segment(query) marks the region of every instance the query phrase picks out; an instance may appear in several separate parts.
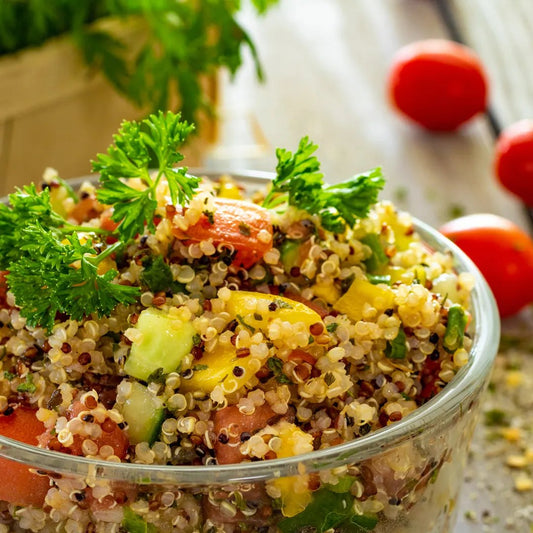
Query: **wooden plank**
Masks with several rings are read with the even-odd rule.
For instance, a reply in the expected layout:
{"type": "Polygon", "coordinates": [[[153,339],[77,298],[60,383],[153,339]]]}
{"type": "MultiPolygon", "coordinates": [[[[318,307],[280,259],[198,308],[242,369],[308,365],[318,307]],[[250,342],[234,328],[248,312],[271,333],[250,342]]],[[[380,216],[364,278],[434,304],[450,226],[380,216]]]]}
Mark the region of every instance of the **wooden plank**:
{"type": "MultiPolygon", "coordinates": [[[[452,211],[476,212],[485,211],[501,214],[525,225],[519,204],[497,185],[492,175],[492,138],[485,119],[479,118],[455,134],[430,134],[406,122],[389,107],[385,92],[387,70],[394,53],[403,44],[423,38],[447,37],[447,32],[432,2],[425,0],[359,0],[353,3],[342,0],[294,0],[283,2],[262,20],[251,15],[245,19],[246,26],[256,41],[264,64],[267,80],[263,86],[256,83],[251,66],[239,75],[235,83],[228,86],[222,112],[227,122],[248,116],[249,128],[233,128],[236,136],[245,131],[248,138],[238,143],[228,135],[220,142],[244,147],[241,154],[235,151],[232,167],[272,170],[275,166],[274,147],[296,148],[300,136],[309,135],[320,147],[318,154],[329,181],[338,181],[379,164],[384,168],[388,182],[384,197],[397,198],[400,191],[406,192],[400,206],[436,227],[452,216],[452,211]],[[266,139],[268,151],[250,149],[253,142],[258,146],[266,139]],[[259,129],[260,135],[253,134],[254,128],[259,129]]],[[[209,163],[214,168],[227,166],[228,161],[213,154],[209,163]]]]}
{"type": "MultiPolygon", "coordinates": [[[[80,53],[69,37],[65,36],[50,40],[45,46],[20,52],[0,59],[0,121],[39,109],[52,103],[68,98],[85,90],[88,84],[98,85],[102,83],[102,77],[91,72],[83,60],[80,53]]],[[[105,20],[97,26],[110,29],[127,43],[140,42],[143,32],[143,22],[132,18],[126,26],[115,20],[105,20]]]]}
{"type": "MultiPolygon", "coordinates": [[[[64,179],[88,174],[91,169],[90,162],[98,152],[105,151],[112,141],[112,137],[124,119],[137,119],[143,116],[146,111],[137,109],[127,100],[118,95],[108,83],[102,80],[99,84],[90,84],[81,92],[59,102],[53,102],[34,111],[20,116],[11,122],[9,137],[4,146],[0,143],[0,165],[4,166],[0,183],[0,196],[10,193],[15,186],[20,186],[32,181],[39,182],[46,166],[54,167],[64,179]]],[[[206,119],[201,123],[199,132],[183,150],[188,166],[201,166],[203,156],[216,134],[215,121],[206,119]]],[[[210,99],[216,98],[217,86],[216,79],[206,80],[206,90],[210,99]]]]}
{"type": "Polygon", "coordinates": [[[529,0],[512,0],[512,2],[503,2],[499,0],[451,0],[451,4],[466,40],[479,54],[488,71],[491,87],[491,103],[497,117],[503,126],[523,118],[531,118],[533,114],[533,69],[531,69],[531,59],[533,52],[533,3],[529,0]]]}

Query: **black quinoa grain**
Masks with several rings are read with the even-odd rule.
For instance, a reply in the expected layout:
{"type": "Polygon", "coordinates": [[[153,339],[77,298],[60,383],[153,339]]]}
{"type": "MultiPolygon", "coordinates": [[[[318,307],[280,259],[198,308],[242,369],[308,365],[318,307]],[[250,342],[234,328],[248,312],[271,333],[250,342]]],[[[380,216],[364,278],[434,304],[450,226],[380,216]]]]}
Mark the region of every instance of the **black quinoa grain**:
{"type": "Polygon", "coordinates": [[[240,440],[241,442],[245,442],[249,440],[251,438],[251,434],[248,432],[242,432],[240,435],[240,440]]]}
{"type": "Polygon", "coordinates": [[[433,344],[437,344],[439,340],[439,335],[435,332],[433,332],[429,337],[429,341],[433,344]]]}

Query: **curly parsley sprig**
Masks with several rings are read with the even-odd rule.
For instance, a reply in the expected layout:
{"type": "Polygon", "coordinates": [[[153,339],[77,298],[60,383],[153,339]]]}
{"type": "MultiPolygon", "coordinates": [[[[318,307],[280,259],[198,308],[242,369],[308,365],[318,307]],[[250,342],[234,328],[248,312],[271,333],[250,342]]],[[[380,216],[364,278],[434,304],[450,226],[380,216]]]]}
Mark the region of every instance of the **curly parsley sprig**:
{"type": "Polygon", "coordinates": [[[97,192],[98,201],[113,207],[112,219],[120,224],[117,229],[123,241],[127,241],[139,233],[143,233],[146,225],[150,231],[155,229],[153,218],[157,206],[156,191],[163,175],[167,180],[172,202],[183,204],[192,197],[200,182],[199,178],[188,175],[186,167],[176,168],[175,165],[182,160],[183,156],[178,150],[195,127],[180,119],[180,115],[169,112],[165,113],[153,114],[139,123],[135,121],[125,121],[114,138],[115,143],[108,148],[107,154],[98,154],[96,161],[92,162],[93,170],[100,173],[100,188],[97,192]],[[123,178],[139,178],[144,188],[139,190],[125,183],[123,178]],[[157,163],[156,173],[152,173],[150,166],[154,157],[157,163]]]}
{"type": "Polygon", "coordinates": [[[99,316],[106,316],[120,303],[126,304],[133,303],[140,294],[139,287],[124,286],[113,282],[119,273],[112,268],[101,274],[98,269],[102,262],[124,244],[117,242],[100,253],[95,248],[91,240],[83,241],[75,232],[63,237],[57,228],[45,228],[38,221],[25,225],[19,235],[19,257],[9,265],[9,272],[7,279],[10,289],[14,294],[22,315],[30,326],[41,326],[50,331],[53,327],[57,313],[64,313],[76,321],[95,311],[99,316]]]}
{"type": "Polygon", "coordinates": [[[314,153],[319,147],[307,138],[303,136],[295,153],[279,148],[276,152],[278,163],[276,169],[277,174],[272,183],[271,188],[262,205],[268,208],[276,208],[282,205],[290,205],[320,217],[322,228],[335,233],[343,233],[347,225],[353,227],[357,219],[365,217],[368,213],[371,206],[376,203],[379,192],[383,187],[385,182],[380,168],[376,168],[365,173],[359,174],[344,182],[332,185],[324,185],[323,175],[320,171],[320,164],[314,153]]]}
{"type": "Polygon", "coordinates": [[[167,180],[172,202],[183,204],[192,197],[201,179],[187,174],[187,168],[175,168],[184,157],[178,150],[194,127],[180,120],[180,114],[159,112],[140,122],[124,121],[106,154],[98,154],[92,168],[101,173],[98,200],[113,208],[113,219],[120,224],[112,233],[117,242],[109,247],[101,237],[109,236],[111,232],[102,228],[72,224],[54,210],[49,190],[38,191],[34,183],[9,196],[9,205],[0,204],[0,270],[8,270],[7,283],[29,326],[41,326],[49,330],[53,327],[57,314],[62,313],[77,321],[93,313],[103,316],[109,315],[118,304],[132,304],[140,295],[140,288],[117,284],[118,270],[101,268],[107,258],[125,246],[136,234],[155,229],[154,216],[157,205],[157,188],[163,177],[167,180]],[[142,186],[136,188],[127,183],[124,178],[137,178],[142,186]],[[154,160],[157,164],[154,172],[149,167],[154,160]]]}

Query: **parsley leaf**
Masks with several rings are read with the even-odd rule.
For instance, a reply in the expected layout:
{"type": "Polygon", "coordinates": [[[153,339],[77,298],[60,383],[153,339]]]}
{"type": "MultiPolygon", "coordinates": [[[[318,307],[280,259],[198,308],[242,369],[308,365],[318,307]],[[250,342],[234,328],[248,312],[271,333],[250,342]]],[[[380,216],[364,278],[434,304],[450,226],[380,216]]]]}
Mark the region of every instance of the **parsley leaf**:
{"type": "Polygon", "coordinates": [[[173,284],[173,276],[170,268],[161,255],[154,257],[156,258],[148,257],[143,263],[144,268],[140,276],[141,282],[147,286],[149,290],[155,293],[160,292],[165,292],[170,289],[173,284]]]}
{"type": "Polygon", "coordinates": [[[267,361],[267,365],[268,369],[272,371],[278,383],[283,384],[291,384],[292,382],[288,376],[283,372],[283,361],[276,357],[270,357],[267,361]]]}
{"type": "Polygon", "coordinates": [[[272,183],[272,188],[263,202],[263,206],[271,209],[286,204],[306,211],[312,215],[316,215],[320,217],[323,228],[334,233],[341,233],[345,231],[347,225],[353,227],[357,219],[365,217],[368,213],[370,208],[377,200],[379,192],[383,187],[385,182],[380,168],[376,168],[365,173],[359,174],[344,182],[328,186],[324,184],[319,162],[314,153],[318,147],[307,137],[302,137],[297,150],[294,154],[284,149],[278,149],[276,153],[278,160],[276,170],[277,174],[272,183]]]}
{"type": "Polygon", "coordinates": [[[92,162],[93,170],[100,173],[100,188],[97,192],[98,201],[113,207],[112,219],[119,224],[117,229],[123,241],[127,241],[139,233],[143,233],[146,225],[151,232],[155,230],[153,219],[157,205],[156,191],[162,177],[166,177],[172,202],[182,204],[192,197],[200,182],[199,178],[188,175],[186,167],[178,168],[173,167],[184,158],[178,150],[194,127],[181,119],[180,114],[158,112],[139,122],[133,121],[124,121],[114,139],[114,144],[109,147],[106,154],[98,154],[96,161],[92,162]],[[125,183],[121,178],[138,178],[143,186],[140,190],[125,183]],[[155,173],[150,172],[152,157],[157,161],[157,168],[155,173]]]}
{"type": "Polygon", "coordinates": [[[140,288],[120,285],[113,282],[118,273],[114,270],[109,270],[103,274],[98,274],[98,265],[107,257],[123,244],[119,241],[98,255],[90,240],[82,244],[77,234],[73,233],[60,240],[55,228],[46,228],[35,222],[25,226],[19,236],[21,240],[19,244],[20,257],[10,264],[7,279],[17,305],[30,326],[41,326],[51,331],[57,313],[65,313],[75,320],[79,320],[95,311],[99,316],[108,315],[118,303],[132,303],[140,293],[140,288]]]}

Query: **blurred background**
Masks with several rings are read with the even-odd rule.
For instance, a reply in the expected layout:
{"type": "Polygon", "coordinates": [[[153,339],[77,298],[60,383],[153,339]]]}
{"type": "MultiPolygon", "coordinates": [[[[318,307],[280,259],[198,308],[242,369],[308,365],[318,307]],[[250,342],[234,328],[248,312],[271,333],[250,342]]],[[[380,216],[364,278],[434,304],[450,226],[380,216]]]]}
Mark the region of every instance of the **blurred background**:
{"type": "MultiPolygon", "coordinates": [[[[336,182],[376,166],[382,166],[388,181],[384,196],[434,226],[467,213],[490,212],[507,217],[529,232],[531,211],[494,179],[494,146],[501,129],[523,118],[533,118],[533,2],[529,0],[211,0],[154,1],[98,0],[80,3],[73,0],[19,1],[1,0],[0,5],[0,195],[7,194],[15,186],[39,180],[46,166],[54,167],[63,179],[88,174],[94,154],[107,148],[122,119],[141,118],[154,109],[178,109],[197,124],[197,134],[187,146],[185,164],[217,170],[275,170],[275,148],[296,149],[299,139],[306,134],[319,146],[318,154],[327,181],[336,182]],[[428,38],[461,40],[477,52],[489,79],[488,109],[452,132],[431,132],[408,121],[391,107],[385,82],[395,54],[405,44],[428,38]]],[[[533,421],[522,413],[533,400],[531,375],[507,396],[515,419],[523,434],[511,443],[489,423],[482,424],[475,440],[459,514],[457,532],[514,531],[524,533],[533,530],[533,459],[518,472],[506,459],[510,454],[533,450],[533,421]],[[520,474],[531,481],[518,491],[515,481],[520,474]]],[[[531,343],[526,334],[531,323],[516,321],[509,326],[514,344],[505,347],[504,358],[531,366],[531,343]]]]}

